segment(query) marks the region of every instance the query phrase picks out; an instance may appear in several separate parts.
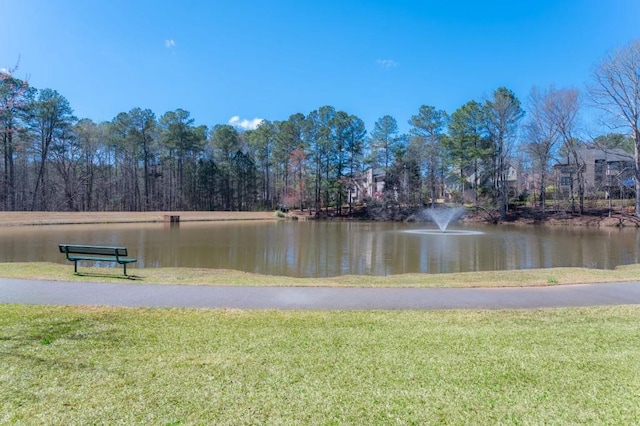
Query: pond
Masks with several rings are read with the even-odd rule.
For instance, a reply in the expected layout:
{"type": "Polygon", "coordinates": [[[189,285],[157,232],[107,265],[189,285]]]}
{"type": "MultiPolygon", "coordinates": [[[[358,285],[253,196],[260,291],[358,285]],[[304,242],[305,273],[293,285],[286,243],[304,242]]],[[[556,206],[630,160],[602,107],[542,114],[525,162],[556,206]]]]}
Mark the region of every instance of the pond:
{"type": "Polygon", "coordinates": [[[571,266],[606,269],[625,264],[639,263],[640,232],[634,229],[566,227],[468,226],[454,224],[447,233],[436,232],[433,224],[364,222],[288,221],[244,221],[240,222],[185,222],[178,224],[146,223],[126,224],[34,226],[0,228],[0,262],[42,261],[68,263],[57,247],[58,243],[80,243],[100,245],[120,245],[128,247],[130,256],[139,258],[136,267],[186,267],[231,269],[264,274],[303,277],[319,277],[351,274],[360,275],[388,275],[406,273],[442,273],[543,268],[571,266]]]}

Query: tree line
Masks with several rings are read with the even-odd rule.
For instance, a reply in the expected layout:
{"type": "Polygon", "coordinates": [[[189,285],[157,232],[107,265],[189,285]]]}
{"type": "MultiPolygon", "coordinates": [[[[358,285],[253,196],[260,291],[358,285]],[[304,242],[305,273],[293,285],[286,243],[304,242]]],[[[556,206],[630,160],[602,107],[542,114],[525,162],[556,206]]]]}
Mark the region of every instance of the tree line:
{"type": "MultiPolygon", "coordinates": [[[[610,113],[610,122],[626,124],[625,135],[610,135],[589,140],[580,137],[579,116],[584,96],[576,88],[533,87],[524,103],[509,89],[501,86],[483,101],[469,101],[450,114],[434,106],[423,105],[408,119],[409,131],[401,134],[396,119],[388,114],[378,119],[369,132],[360,117],[325,105],[307,114],[297,113],[282,121],[263,120],[256,129],[241,132],[227,123],[211,127],[196,124],[188,111],[179,109],[158,116],[149,109],[135,108],[101,124],[75,116],[68,100],[54,89],[36,89],[10,72],[0,73],[0,119],[1,123],[0,206],[1,210],[82,211],[254,210],[287,207],[341,215],[350,214],[366,193],[367,204],[386,212],[431,204],[446,196],[456,201],[491,206],[505,216],[513,190],[507,186],[514,161],[536,181],[536,198],[544,212],[550,171],[560,156],[580,162],[579,149],[589,143],[624,148],[635,154],[636,192],[638,188],[640,133],[640,40],[607,55],[595,70],[587,98],[610,113]],[[372,170],[385,178],[381,193],[365,186],[364,170],[372,170]]],[[[576,173],[576,192],[583,207],[584,178],[576,173]]]]}

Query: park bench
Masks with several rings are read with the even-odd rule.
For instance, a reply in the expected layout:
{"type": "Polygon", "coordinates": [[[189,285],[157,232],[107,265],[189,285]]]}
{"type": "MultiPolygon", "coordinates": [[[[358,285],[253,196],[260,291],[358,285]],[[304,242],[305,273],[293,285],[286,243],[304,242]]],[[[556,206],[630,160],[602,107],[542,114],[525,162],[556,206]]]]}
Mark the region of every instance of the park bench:
{"type": "Polygon", "coordinates": [[[124,269],[124,275],[127,276],[126,265],[138,261],[134,258],[128,258],[127,249],[126,247],[101,246],[89,245],[59,244],[60,252],[66,255],[67,260],[74,262],[74,273],[78,274],[77,267],[78,261],[107,262],[113,262],[123,265],[124,269]]]}

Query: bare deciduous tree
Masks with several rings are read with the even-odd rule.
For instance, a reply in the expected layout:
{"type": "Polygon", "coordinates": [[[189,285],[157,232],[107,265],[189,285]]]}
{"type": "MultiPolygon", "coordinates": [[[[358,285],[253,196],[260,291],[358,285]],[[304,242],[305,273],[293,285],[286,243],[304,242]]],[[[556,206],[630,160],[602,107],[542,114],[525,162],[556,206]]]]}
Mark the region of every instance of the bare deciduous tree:
{"type": "MultiPolygon", "coordinates": [[[[573,160],[575,166],[576,180],[578,187],[579,213],[583,215],[584,209],[584,195],[585,191],[584,176],[585,167],[584,161],[579,155],[580,142],[576,135],[577,120],[580,104],[579,93],[577,89],[561,89],[556,93],[553,105],[553,116],[557,126],[563,148],[573,160]]],[[[573,194],[573,178],[571,184],[571,191],[573,194]]],[[[574,210],[574,202],[570,205],[574,210]]]]}
{"type": "Polygon", "coordinates": [[[635,166],[636,210],[636,215],[640,215],[640,174],[640,38],[622,48],[607,54],[593,72],[593,83],[589,89],[591,97],[596,105],[603,110],[618,123],[628,127],[635,143],[635,166]]]}
{"type": "Polygon", "coordinates": [[[529,114],[527,122],[524,127],[524,133],[528,143],[528,149],[533,161],[537,165],[539,173],[539,201],[543,217],[545,213],[546,189],[546,182],[548,169],[559,140],[559,131],[556,118],[554,113],[556,109],[555,105],[557,98],[557,91],[552,87],[545,90],[534,86],[529,95],[529,114]]]}

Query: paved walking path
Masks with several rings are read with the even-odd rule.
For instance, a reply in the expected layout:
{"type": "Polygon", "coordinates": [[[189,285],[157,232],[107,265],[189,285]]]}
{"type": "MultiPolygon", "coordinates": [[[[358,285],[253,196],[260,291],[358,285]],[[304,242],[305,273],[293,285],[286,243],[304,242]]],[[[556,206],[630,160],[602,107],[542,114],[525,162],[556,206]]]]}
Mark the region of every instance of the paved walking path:
{"type": "Polygon", "coordinates": [[[99,305],[125,307],[170,307],[313,310],[390,310],[407,309],[424,310],[447,309],[519,309],[640,304],[640,282],[613,283],[511,288],[338,288],[316,287],[251,287],[88,283],[8,279],[0,279],[0,303],[75,305],[99,305]]]}

